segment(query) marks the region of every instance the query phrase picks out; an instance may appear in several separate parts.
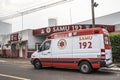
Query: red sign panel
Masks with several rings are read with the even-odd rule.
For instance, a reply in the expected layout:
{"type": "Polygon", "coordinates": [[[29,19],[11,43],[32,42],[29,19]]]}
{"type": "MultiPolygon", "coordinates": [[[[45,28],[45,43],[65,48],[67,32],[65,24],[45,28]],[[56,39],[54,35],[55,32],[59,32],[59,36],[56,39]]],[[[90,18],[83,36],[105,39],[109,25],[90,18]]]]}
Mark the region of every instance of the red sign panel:
{"type": "Polygon", "coordinates": [[[10,41],[18,41],[18,33],[14,34],[11,34],[10,37],[10,41]]]}
{"type": "MultiPolygon", "coordinates": [[[[73,30],[77,30],[81,29],[92,28],[92,25],[83,25],[77,24],[79,25],[66,25],[60,26],[48,27],[39,29],[33,30],[33,35],[39,35],[51,33],[60,32],[73,30]]],[[[95,25],[96,27],[100,27],[105,28],[110,32],[114,32],[115,30],[114,26],[112,25],[95,25]]]]}

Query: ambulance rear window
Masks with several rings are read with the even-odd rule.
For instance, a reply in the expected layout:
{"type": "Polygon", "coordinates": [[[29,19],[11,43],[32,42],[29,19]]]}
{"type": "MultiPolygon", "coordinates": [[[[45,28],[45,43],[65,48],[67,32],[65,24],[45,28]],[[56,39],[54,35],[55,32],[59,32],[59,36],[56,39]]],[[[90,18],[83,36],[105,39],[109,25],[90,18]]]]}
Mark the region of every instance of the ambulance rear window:
{"type": "Polygon", "coordinates": [[[111,44],[110,41],[109,36],[105,35],[104,38],[104,42],[106,45],[111,44]]]}

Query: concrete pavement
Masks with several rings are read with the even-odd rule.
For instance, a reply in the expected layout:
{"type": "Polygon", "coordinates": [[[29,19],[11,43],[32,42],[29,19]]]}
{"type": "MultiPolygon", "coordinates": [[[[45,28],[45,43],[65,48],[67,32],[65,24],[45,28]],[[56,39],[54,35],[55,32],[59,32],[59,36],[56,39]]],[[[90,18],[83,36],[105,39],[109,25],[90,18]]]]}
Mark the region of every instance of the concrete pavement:
{"type": "Polygon", "coordinates": [[[12,63],[17,64],[32,64],[30,62],[30,58],[25,59],[21,58],[0,58],[0,62],[12,63]]]}

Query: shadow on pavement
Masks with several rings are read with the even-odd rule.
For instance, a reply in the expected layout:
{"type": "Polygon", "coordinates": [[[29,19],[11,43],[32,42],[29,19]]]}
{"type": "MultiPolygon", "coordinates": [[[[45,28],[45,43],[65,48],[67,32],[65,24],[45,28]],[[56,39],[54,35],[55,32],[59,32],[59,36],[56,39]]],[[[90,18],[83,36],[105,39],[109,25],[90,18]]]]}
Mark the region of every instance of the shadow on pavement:
{"type": "MultiPolygon", "coordinates": [[[[82,74],[82,73],[80,73],[80,71],[78,69],[53,68],[53,67],[46,67],[39,70],[38,71],[42,72],[42,71],[46,71],[47,72],[47,71],[56,72],[57,71],[58,72],[59,71],[59,72],[79,73],[82,74]],[[46,70],[48,70],[46,71],[46,70]]],[[[91,73],[88,74],[85,74],[85,75],[89,75],[90,74],[91,76],[92,74],[96,74],[96,75],[114,75],[115,73],[110,71],[106,71],[105,70],[103,71],[104,70],[92,71],[91,73]]],[[[33,68],[33,70],[37,70],[33,68]]]]}

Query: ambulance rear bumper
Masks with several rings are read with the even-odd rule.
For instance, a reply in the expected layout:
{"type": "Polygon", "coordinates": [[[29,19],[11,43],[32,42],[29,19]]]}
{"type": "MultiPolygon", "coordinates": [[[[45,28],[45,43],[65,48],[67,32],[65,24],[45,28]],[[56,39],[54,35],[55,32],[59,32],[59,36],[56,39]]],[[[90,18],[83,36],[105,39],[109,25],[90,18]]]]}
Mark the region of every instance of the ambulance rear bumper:
{"type": "Polygon", "coordinates": [[[100,61],[100,66],[103,67],[109,67],[109,68],[114,66],[112,62],[108,63],[104,60],[102,61],[100,61]]]}

